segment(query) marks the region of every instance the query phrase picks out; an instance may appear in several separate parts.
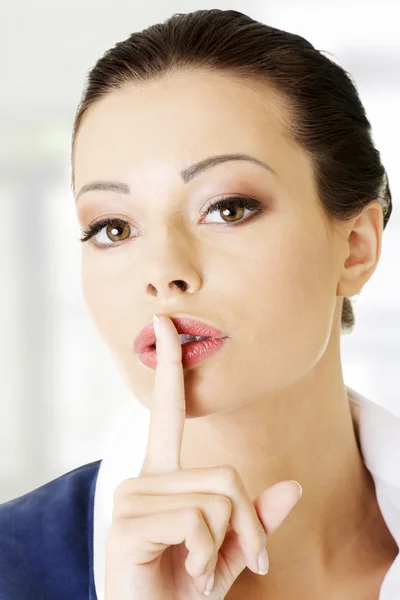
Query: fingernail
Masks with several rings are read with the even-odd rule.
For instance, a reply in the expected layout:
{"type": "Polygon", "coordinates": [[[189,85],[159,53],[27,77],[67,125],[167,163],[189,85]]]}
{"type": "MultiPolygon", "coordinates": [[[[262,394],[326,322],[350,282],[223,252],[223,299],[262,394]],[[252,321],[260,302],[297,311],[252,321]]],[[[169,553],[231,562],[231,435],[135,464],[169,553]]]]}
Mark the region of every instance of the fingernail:
{"type": "Polygon", "coordinates": [[[293,480],[290,480],[298,486],[299,490],[298,497],[298,501],[301,498],[302,494],[302,487],[297,481],[293,480]]]}
{"type": "Polygon", "coordinates": [[[157,314],[154,314],[153,317],[153,325],[156,337],[158,340],[159,334],[159,318],[157,314]]]}
{"type": "Polygon", "coordinates": [[[207,582],[204,594],[208,596],[210,593],[213,587],[214,583],[214,576],[215,572],[213,572],[209,578],[207,582]]]}
{"type": "Polygon", "coordinates": [[[258,574],[263,575],[267,574],[269,567],[269,561],[268,554],[265,548],[263,550],[258,557],[258,574]]]}

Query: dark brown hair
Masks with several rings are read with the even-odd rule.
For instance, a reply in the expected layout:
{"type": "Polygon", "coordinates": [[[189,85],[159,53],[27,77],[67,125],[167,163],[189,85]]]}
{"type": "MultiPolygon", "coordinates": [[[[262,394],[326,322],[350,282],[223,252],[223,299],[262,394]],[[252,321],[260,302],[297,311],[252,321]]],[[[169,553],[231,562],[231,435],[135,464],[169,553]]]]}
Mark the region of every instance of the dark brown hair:
{"type": "MultiPolygon", "coordinates": [[[[247,81],[248,85],[259,81],[277,91],[288,114],[285,133],[309,154],[312,163],[318,197],[329,217],[341,220],[351,219],[359,214],[368,203],[377,199],[382,204],[384,229],[392,212],[391,192],[386,172],[372,138],[371,126],[352,79],[348,72],[325,56],[303,37],[269,26],[235,10],[210,9],[186,13],[176,13],[162,23],[154,24],[141,31],[132,33],[126,40],[119,42],[99,59],[89,73],[83,94],[75,116],[72,140],[72,184],[74,188],[73,155],[77,133],[83,116],[88,108],[107,94],[126,85],[143,82],[167,75],[179,69],[203,69],[235,76],[247,81]]],[[[344,298],[341,319],[342,333],[351,333],[355,322],[353,308],[349,298],[344,298]]]]}

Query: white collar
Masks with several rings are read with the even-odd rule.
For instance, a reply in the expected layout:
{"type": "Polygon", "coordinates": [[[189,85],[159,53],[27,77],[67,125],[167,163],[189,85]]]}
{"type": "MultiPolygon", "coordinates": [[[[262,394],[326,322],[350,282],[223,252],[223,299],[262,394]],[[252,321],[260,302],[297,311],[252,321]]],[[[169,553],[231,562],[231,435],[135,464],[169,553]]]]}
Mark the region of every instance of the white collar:
{"type": "MultiPolygon", "coordinates": [[[[94,578],[97,600],[104,600],[105,564],[105,556],[107,531],[112,522],[113,494],[118,484],[126,479],[138,476],[144,459],[151,411],[136,401],[114,429],[110,437],[107,450],[100,464],[96,484],[94,502],[93,547],[93,560],[94,578]]],[[[385,521],[396,543],[400,548],[400,418],[347,386],[352,414],[356,432],[359,437],[361,450],[365,463],[375,482],[377,501],[385,521]]],[[[380,593],[379,600],[398,600],[400,595],[400,552],[385,576],[380,593]]]]}

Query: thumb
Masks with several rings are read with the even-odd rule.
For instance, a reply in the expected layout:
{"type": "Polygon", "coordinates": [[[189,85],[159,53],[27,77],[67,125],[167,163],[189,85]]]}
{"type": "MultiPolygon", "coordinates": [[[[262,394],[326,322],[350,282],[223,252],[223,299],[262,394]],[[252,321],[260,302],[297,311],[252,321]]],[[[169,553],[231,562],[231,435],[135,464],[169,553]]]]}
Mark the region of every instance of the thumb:
{"type": "MultiPolygon", "coordinates": [[[[263,491],[254,501],[254,505],[259,518],[266,532],[267,536],[277,529],[289,514],[300,498],[302,493],[302,487],[295,481],[284,481],[278,483],[263,491]]],[[[220,553],[223,559],[224,573],[221,573],[222,582],[224,586],[228,586],[225,591],[226,594],[227,592],[247,565],[247,562],[242,552],[239,544],[237,535],[232,529],[228,529],[225,539],[220,549],[220,553]]]]}
{"type": "Polygon", "coordinates": [[[265,529],[267,536],[274,532],[286,518],[302,496],[302,487],[297,481],[284,481],[278,483],[263,491],[254,501],[254,505],[258,516],[265,529]]]}

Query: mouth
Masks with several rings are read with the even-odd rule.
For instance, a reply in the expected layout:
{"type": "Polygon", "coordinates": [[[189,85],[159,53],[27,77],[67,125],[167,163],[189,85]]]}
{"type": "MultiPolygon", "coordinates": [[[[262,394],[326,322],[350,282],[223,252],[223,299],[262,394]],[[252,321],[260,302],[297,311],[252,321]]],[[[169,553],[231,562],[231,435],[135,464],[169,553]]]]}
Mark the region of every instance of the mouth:
{"type": "MultiPolygon", "coordinates": [[[[180,317],[169,317],[172,321],[179,336],[180,343],[184,347],[193,343],[206,342],[210,340],[220,340],[227,337],[223,332],[208,323],[184,316],[180,317]]],[[[134,350],[139,354],[156,349],[156,338],[152,321],[141,330],[134,343],[134,350]]]]}
{"type": "MultiPolygon", "coordinates": [[[[198,342],[203,340],[214,339],[210,336],[197,336],[186,334],[178,334],[178,335],[181,345],[185,345],[189,343],[198,342]]],[[[152,349],[156,349],[156,342],[155,342],[146,348],[148,349],[146,350],[152,349]]]]}
{"type": "MultiPolygon", "coordinates": [[[[196,366],[196,365],[212,355],[222,347],[229,336],[219,338],[198,336],[193,336],[185,334],[179,334],[182,348],[182,363],[183,369],[188,369],[196,366]]],[[[156,342],[149,346],[139,354],[139,360],[146,366],[152,369],[156,369],[158,360],[156,342]]]]}

